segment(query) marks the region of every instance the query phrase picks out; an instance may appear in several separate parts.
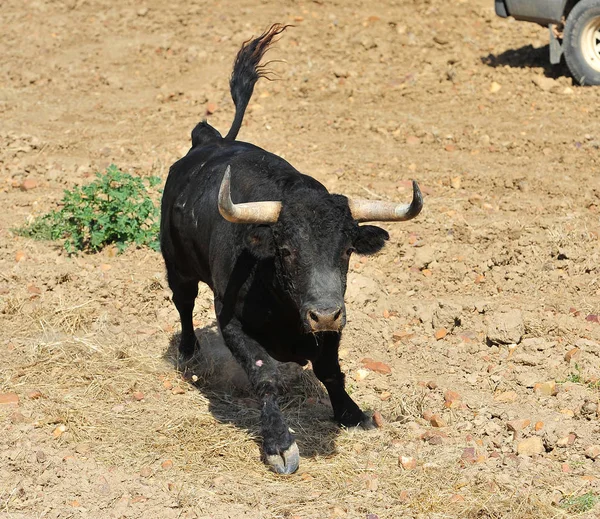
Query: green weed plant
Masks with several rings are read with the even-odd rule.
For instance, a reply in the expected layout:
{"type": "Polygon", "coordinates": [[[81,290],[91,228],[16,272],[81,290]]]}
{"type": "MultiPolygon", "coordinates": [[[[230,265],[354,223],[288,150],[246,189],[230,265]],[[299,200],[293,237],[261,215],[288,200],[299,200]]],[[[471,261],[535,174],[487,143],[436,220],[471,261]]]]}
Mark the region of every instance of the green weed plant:
{"type": "Polygon", "coordinates": [[[16,230],[18,234],[36,239],[62,240],[65,250],[70,254],[80,251],[91,253],[100,251],[106,246],[115,245],[120,253],[129,245],[146,246],[155,250],[159,250],[159,210],[151,198],[151,189],[156,187],[162,180],[158,177],[137,177],[121,171],[114,165],[110,165],[104,174],[97,173],[95,180],[89,184],[64,191],[61,207],[38,218],[28,225],[16,230]]]}

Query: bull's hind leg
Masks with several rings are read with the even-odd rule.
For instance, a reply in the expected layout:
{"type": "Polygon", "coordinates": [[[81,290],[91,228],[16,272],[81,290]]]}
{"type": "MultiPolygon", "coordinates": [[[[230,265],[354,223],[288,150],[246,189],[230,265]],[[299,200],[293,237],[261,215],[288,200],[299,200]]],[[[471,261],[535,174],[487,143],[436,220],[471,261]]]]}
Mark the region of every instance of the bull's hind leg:
{"type": "MultiPolygon", "coordinates": [[[[295,441],[287,425],[278,405],[277,401],[281,391],[276,363],[268,354],[263,347],[244,332],[241,324],[234,317],[227,323],[220,323],[222,335],[226,344],[247,375],[251,384],[252,389],[259,398],[261,403],[261,429],[263,441],[264,462],[274,471],[281,474],[290,474],[296,471],[299,465],[299,452],[295,441]]],[[[217,304],[217,313],[220,313],[217,304]]]]}
{"type": "Polygon", "coordinates": [[[354,427],[359,426],[364,429],[372,429],[376,427],[372,419],[364,413],[348,394],[345,389],[345,377],[340,368],[338,354],[338,348],[341,334],[325,333],[318,339],[322,342],[319,357],[313,360],[313,370],[318,379],[325,385],[329,395],[334,414],[334,419],[341,425],[347,427],[354,427]]]}
{"type": "Polygon", "coordinates": [[[196,346],[196,338],[193,325],[193,311],[195,303],[195,299],[198,293],[198,281],[184,281],[178,276],[168,269],[168,279],[169,285],[173,293],[173,301],[179,313],[182,327],[181,338],[179,346],[179,354],[182,360],[187,360],[192,357],[196,346]]]}

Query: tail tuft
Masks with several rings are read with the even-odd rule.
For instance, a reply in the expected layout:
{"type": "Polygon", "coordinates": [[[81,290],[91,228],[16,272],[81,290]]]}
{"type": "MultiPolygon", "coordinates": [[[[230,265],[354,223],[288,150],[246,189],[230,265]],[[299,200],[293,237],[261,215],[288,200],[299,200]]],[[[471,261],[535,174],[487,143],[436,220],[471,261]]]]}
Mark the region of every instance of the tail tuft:
{"type": "Polygon", "coordinates": [[[272,26],[258,38],[244,42],[235,60],[230,82],[230,92],[236,108],[234,120],[230,129],[224,140],[234,140],[239,132],[246,109],[253,92],[254,87],[259,78],[272,79],[268,77],[269,71],[266,67],[269,63],[261,65],[260,61],[273,43],[277,41],[273,39],[290,26],[277,23],[272,26]]]}

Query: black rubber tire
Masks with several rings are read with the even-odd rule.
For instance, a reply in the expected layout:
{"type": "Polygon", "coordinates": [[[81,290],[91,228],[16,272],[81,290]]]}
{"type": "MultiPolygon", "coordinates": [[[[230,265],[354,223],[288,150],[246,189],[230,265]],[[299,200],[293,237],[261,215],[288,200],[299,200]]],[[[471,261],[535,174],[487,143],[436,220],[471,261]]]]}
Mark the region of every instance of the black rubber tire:
{"type": "Polygon", "coordinates": [[[600,85],[600,0],[580,0],[570,12],[566,21],[563,37],[563,50],[566,63],[574,78],[581,85],[600,85]]]}

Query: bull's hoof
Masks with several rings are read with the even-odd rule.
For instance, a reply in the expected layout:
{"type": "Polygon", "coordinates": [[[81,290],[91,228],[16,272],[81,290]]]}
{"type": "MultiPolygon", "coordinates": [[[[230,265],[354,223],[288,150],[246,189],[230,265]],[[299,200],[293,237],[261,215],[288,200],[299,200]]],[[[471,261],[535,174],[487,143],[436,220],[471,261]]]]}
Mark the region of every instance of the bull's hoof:
{"type": "Polygon", "coordinates": [[[292,474],[298,469],[300,460],[299,455],[299,450],[295,441],[290,447],[281,454],[265,455],[265,462],[274,473],[287,475],[292,474]]]}
{"type": "Polygon", "coordinates": [[[344,416],[340,419],[337,420],[340,426],[352,430],[360,429],[363,430],[372,430],[378,428],[372,417],[369,416],[361,412],[360,414],[352,417],[344,416]]]}
{"type": "Polygon", "coordinates": [[[185,363],[189,361],[193,356],[195,352],[196,346],[196,341],[195,337],[191,340],[184,340],[182,339],[179,345],[178,350],[178,359],[180,363],[185,363]]]}

